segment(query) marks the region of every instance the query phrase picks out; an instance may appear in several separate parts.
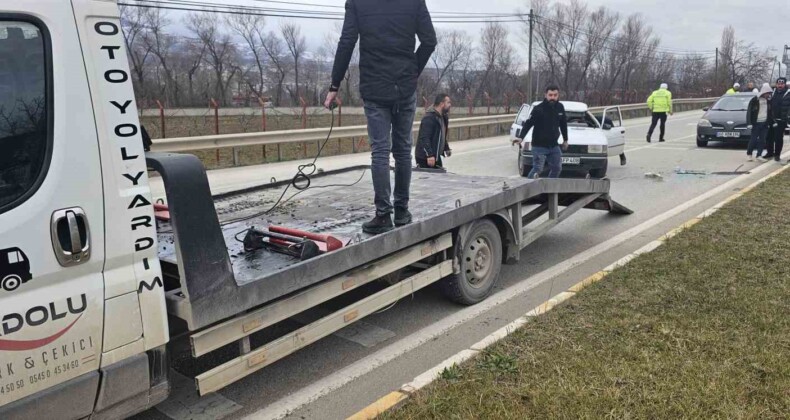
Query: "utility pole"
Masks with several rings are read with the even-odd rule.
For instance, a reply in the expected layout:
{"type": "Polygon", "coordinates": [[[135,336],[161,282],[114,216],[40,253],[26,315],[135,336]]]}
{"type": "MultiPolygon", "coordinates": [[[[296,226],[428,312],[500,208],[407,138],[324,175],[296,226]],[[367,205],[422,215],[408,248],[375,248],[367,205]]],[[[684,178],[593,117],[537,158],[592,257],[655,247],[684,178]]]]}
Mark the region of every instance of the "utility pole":
{"type": "Polygon", "coordinates": [[[533,89],[532,85],[533,75],[532,61],[533,51],[533,36],[534,18],[533,9],[530,9],[529,16],[529,42],[528,65],[528,73],[529,77],[527,93],[528,103],[532,103],[533,99],[533,89]]]}

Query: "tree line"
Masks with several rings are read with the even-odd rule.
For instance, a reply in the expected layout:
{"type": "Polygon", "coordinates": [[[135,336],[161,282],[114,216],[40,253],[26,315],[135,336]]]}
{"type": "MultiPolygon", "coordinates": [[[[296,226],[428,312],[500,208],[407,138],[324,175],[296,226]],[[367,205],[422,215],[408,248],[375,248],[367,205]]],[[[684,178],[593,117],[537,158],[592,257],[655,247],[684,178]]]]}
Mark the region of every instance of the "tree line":
{"type": "MultiPolygon", "coordinates": [[[[623,16],[607,7],[590,8],[582,1],[531,0],[532,18],[523,10],[518,23],[489,22],[478,33],[457,29],[437,28],[438,46],[418,84],[418,97],[429,99],[441,91],[452,94],[458,106],[524,101],[530,88],[538,98],[543,86],[550,83],[559,85],[565,99],[582,100],[594,105],[639,101],[661,83],[668,82],[677,97],[716,96],[735,81],[760,83],[769,79],[773,61],[771,51],[736,38],[733,27],[724,28],[717,61],[714,51],[703,53],[662,48],[660,37],[641,14],[623,16]],[[526,67],[531,24],[534,70],[529,74],[526,67]]],[[[122,24],[138,102],[152,108],[157,100],[168,108],[205,107],[213,100],[222,106],[258,106],[261,101],[276,106],[319,105],[328,87],[334,53],[340,33],[340,23],[327,33],[320,44],[310,48],[298,22],[282,21],[275,25],[259,15],[204,12],[174,13],[158,8],[121,6],[122,24]]],[[[342,87],[343,105],[358,106],[359,57],[356,53],[342,87]]]]}

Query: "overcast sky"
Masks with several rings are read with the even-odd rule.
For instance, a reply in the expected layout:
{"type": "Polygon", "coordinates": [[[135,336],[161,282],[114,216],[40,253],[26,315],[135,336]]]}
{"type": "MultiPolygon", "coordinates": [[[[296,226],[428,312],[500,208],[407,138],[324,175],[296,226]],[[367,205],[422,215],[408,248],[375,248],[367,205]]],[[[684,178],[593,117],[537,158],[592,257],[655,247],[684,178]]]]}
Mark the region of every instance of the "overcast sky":
{"type": "MultiPolygon", "coordinates": [[[[773,49],[780,58],[785,44],[790,44],[790,0],[585,0],[592,9],[603,5],[625,16],[636,12],[644,15],[662,40],[661,48],[712,52],[718,46],[723,28],[728,25],[734,26],[737,38],[773,49]]],[[[426,0],[429,10],[447,12],[506,13],[529,8],[529,0],[426,0]]],[[[334,23],[322,21],[296,19],[300,23],[312,49],[320,45],[327,30],[331,29],[334,23]]],[[[301,5],[273,4],[258,0],[214,0],[214,4],[241,4],[285,8],[307,8],[301,5]]],[[[446,24],[436,24],[437,28],[462,28],[473,33],[479,33],[482,24],[446,24]]],[[[298,2],[340,6],[344,5],[345,0],[293,0],[298,2]]],[[[519,42],[518,34],[523,30],[523,23],[508,23],[514,43],[519,42]]],[[[267,24],[272,28],[279,24],[279,18],[267,18],[267,24]]],[[[307,7],[308,10],[343,11],[338,9],[327,9],[307,7]]]]}

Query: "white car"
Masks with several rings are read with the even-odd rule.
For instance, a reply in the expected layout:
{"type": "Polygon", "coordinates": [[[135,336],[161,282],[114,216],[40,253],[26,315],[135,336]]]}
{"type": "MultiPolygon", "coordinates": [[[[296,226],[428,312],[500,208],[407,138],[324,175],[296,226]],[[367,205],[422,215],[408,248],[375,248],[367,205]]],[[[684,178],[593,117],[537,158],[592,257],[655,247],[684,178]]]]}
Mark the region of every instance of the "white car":
{"type": "MultiPolygon", "coordinates": [[[[597,117],[592,114],[586,104],[579,102],[563,102],[568,122],[569,149],[562,154],[563,173],[572,173],[588,175],[593,178],[602,178],[606,176],[609,157],[621,156],[621,164],[625,164],[624,148],[625,144],[625,129],[622,123],[622,114],[619,106],[606,108],[601,116],[597,117]]],[[[523,176],[527,176],[532,169],[532,150],[531,143],[532,129],[521,141],[519,135],[525,122],[529,117],[533,108],[541,102],[535,102],[531,105],[527,104],[522,105],[511,128],[510,135],[511,142],[520,142],[518,157],[519,172],[523,176]]],[[[543,171],[549,171],[547,165],[543,171]]],[[[560,137],[558,144],[563,141],[560,137]]]]}

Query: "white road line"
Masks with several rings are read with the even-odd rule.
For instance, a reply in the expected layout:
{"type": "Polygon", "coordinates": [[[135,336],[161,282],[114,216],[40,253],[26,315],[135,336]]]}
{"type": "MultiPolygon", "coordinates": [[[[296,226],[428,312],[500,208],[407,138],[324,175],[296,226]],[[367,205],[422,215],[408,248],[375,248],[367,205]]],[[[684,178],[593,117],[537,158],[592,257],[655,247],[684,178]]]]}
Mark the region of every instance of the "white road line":
{"type": "MultiPolygon", "coordinates": [[[[652,218],[610,239],[576,255],[564,262],[535,275],[520,280],[516,285],[496,293],[477,305],[465,308],[400,340],[333,373],[245,417],[246,420],[279,419],[343,386],[356,379],[438,337],[458,326],[475,319],[494,308],[507,302],[529,291],[537,286],[578,266],[670,219],[695,206],[737,185],[745,174],[734,178],[670,210],[652,218]]],[[[752,177],[775,168],[774,165],[763,164],[750,172],[752,177]]]]}

